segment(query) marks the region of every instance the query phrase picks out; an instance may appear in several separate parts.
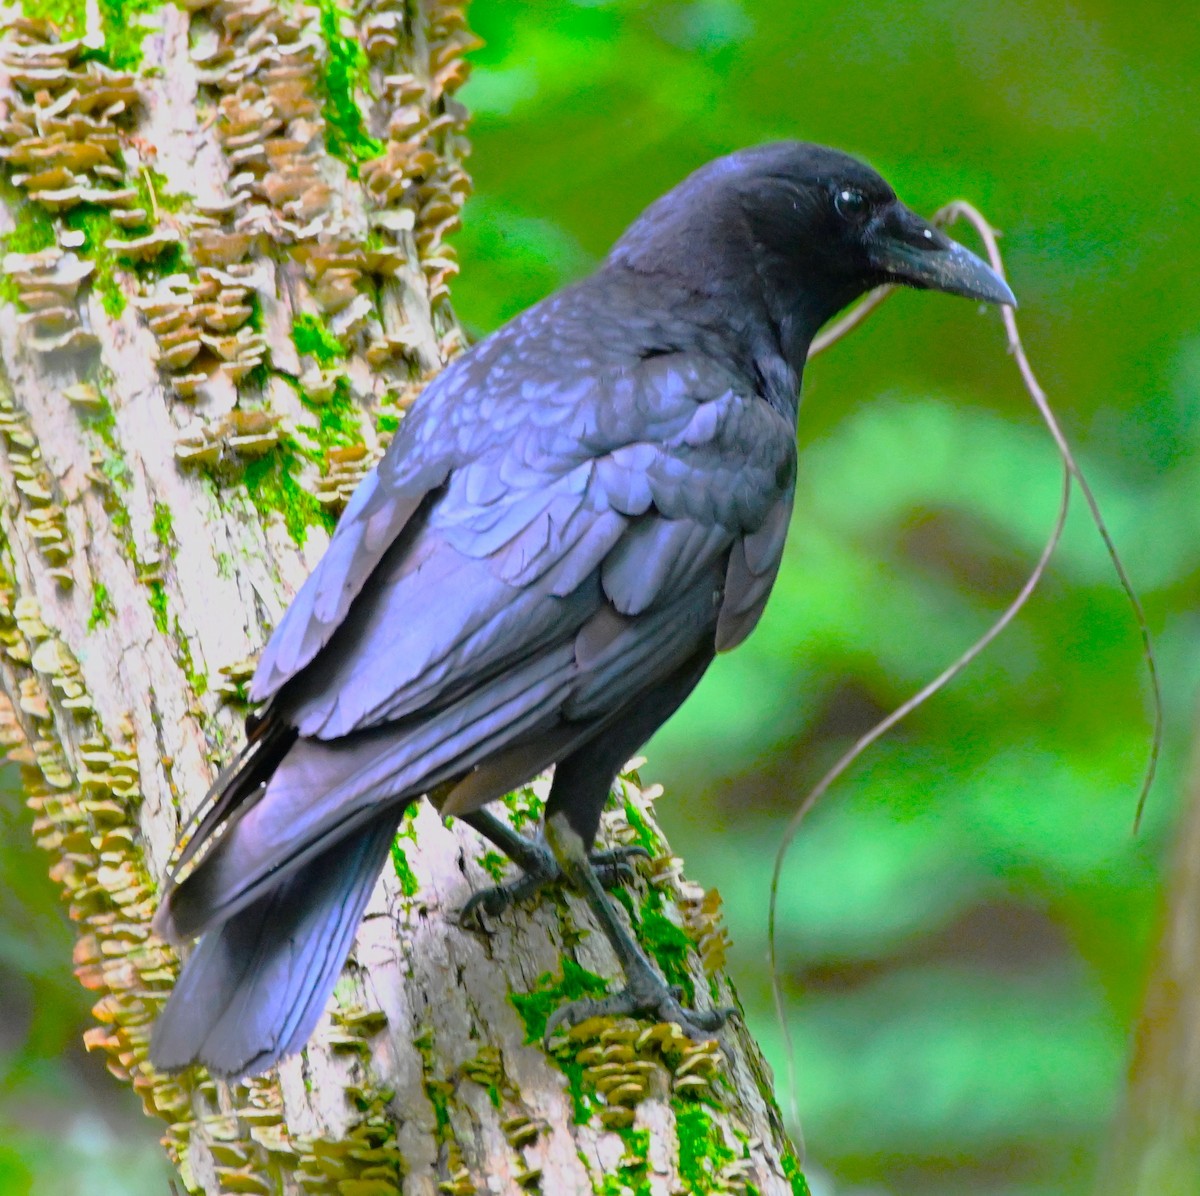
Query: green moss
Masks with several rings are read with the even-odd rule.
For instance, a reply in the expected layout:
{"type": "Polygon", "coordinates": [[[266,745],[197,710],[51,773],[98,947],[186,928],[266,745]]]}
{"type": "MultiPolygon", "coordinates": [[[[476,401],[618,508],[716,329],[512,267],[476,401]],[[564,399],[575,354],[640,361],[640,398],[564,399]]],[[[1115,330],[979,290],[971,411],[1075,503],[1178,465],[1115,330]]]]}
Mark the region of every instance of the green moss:
{"type": "Polygon", "coordinates": [[[301,394],[304,405],[318,417],[317,429],[298,429],[311,435],[321,449],[361,444],[363,439],[360,409],[351,396],[348,379],[337,378],[334,393],[326,402],[316,403],[301,394]]]}
{"type": "Polygon", "coordinates": [[[335,517],[318,503],[315,497],[301,486],[295,477],[299,464],[294,446],[284,443],[270,453],[247,463],[242,477],[252,501],[261,512],[279,512],[294,543],[303,546],[310,528],[320,528],[331,534],[336,522],[335,517]]]}
{"type": "Polygon", "coordinates": [[[291,336],[298,353],[313,356],[323,368],[346,358],[346,349],[328,327],[315,315],[305,313],[297,316],[293,323],[291,336]]]}
{"type": "Polygon", "coordinates": [[[536,988],[528,994],[510,993],[509,1000],[524,1023],[526,1044],[538,1044],[542,1042],[549,1017],[563,1002],[601,996],[607,992],[608,982],[602,977],[585,969],[566,956],[562,960],[562,976],[557,981],[549,972],[539,977],[536,988]]]}
{"type": "Polygon", "coordinates": [[[680,1179],[685,1190],[697,1196],[725,1190],[724,1185],[718,1188],[718,1176],[721,1169],[737,1157],[726,1141],[720,1128],[704,1105],[672,1101],[676,1122],[680,1179]]]}
{"type": "Polygon", "coordinates": [[[481,867],[498,883],[502,882],[505,875],[507,862],[505,857],[499,852],[488,850],[478,861],[481,867]]]}
{"type": "Polygon", "coordinates": [[[791,1187],[793,1196],[811,1196],[810,1190],[795,1154],[789,1142],[781,1161],[783,1172],[791,1187]]]}
{"type": "MultiPolygon", "coordinates": [[[[79,412],[81,420],[99,445],[93,445],[93,456],[98,478],[103,480],[100,490],[101,500],[115,533],[132,558],[136,559],[129,513],[122,495],[132,489],[132,476],[124,457],[116,435],[115,418],[106,397],[100,390],[100,407],[79,412]]],[[[95,379],[97,389],[101,387],[103,379],[95,379]]]]}
{"type": "MultiPolygon", "coordinates": [[[[44,208],[28,200],[20,189],[6,182],[0,185],[0,197],[15,223],[15,229],[0,239],[0,253],[34,253],[58,244],[54,221],[44,208]]],[[[17,304],[19,298],[17,286],[11,277],[0,271],[0,298],[17,304]]]]}
{"type": "Polygon", "coordinates": [[[394,840],[391,846],[391,857],[394,869],[404,896],[408,898],[414,897],[419,890],[419,883],[407,860],[405,852],[398,842],[394,840]]]}
{"type": "Polygon", "coordinates": [[[169,552],[173,550],[175,543],[173,532],[173,518],[169,507],[160,502],[155,502],[152,526],[156,538],[163,549],[169,552]]]}
{"type": "Polygon", "coordinates": [[[78,252],[93,262],[95,267],[90,281],[99,296],[106,314],[113,318],[119,317],[126,307],[126,297],[115,276],[118,261],[117,255],[106,247],[107,241],[118,234],[118,229],[107,209],[92,204],[81,204],[69,211],[64,218],[68,227],[84,234],[85,242],[78,252]]]}
{"type": "Polygon", "coordinates": [[[148,286],[162,278],[179,273],[191,273],[191,264],[187,253],[181,242],[165,246],[152,259],[142,259],[135,256],[127,256],[119,250],[113,251],[115,258],[148,286]]]}
{"type": "Polygon", "coordinates": [[[511,816],[511,821],[514,829],[519,830],[528,825],[535,825],[540,822],[544,811],[545,801],[528,785],[504,796],[503,801],[511,816]]]}
{"type": "Polygon", "coordinates": [[[18,189],[6,187],[4,196],[6,205],[17,226],[2,239],[5,252],[22,253],[34,253],[58,244],[53,220],[47,211],[38,204],[28,201],[18,189]]]}
{"type": "Polygon", "coordinates": [[[328,58],[322,80],[325,97],[322,112],[326,122],[326,144],[329,152],[347,164],[351,177],[358,178],[358,163],[378,156],[383,152],[383,143],[366,133],[364,118],[356,100],[356,91],[368,89],[368,66],[365,54],[357,38],[341,33],[342,9],[332,0],[318,0],[320,11],[320,26],[328,51],[328,58]]]}
{"type": "Polygon", "coordinates": [[[92,608],[88,622],[88,629],[92,630],[101,626],[107,626],[115,610],[106,586],[102,583],[98,583],[94,586],[92,608]]]}
{"type": "Polygon", "coordinates": [[[401,420],[400,416],[389,412],[385,412],[378,415],[376,425],[378,432],[383,434],[394,433],[399,427],[401,420]]]}
{"type": "Polygon", "coordinates": [[[139,194],[140,204],[151,215],[155,210],[174,212],[182,210],[189,201],[189,197],[182,193],[172,192],[167,189],[168,180],[165,175],[149,167],[143,166],[134,182],[139,194]]]}
{"type": "MultiPolygon", "coordinates": [[[[509,992],[509,1000],[520,1017],[525,1028],[525,1043],[541,1045],[550,1015],[567,1001],[604,996],[609,986],[604,978],[583,968],[565,955],[562,960],[562,976],[556,980],[551,973],[542,974],[532,992],[525,994],[509,992]]],[[[572,1100],[575,1123],[582,1124],[590,1118],[597,1103],[594,1094],[584,1082],[584,1065],[578,1062],[579,1045],[569,1040],[553,1048],[551,1057],[566,1079],[568,1092],[572,1100]]]]}
{"type": "Polygon", "coordinates": [[[418,810],[418,805],[414,803],[406,808],[400,822],[396,838],[404,838],[416,842],[416,831],[415,822],[418,810]]]}
{"type": "Polygon", "coordinates": [[[632,800],[627,798],[624,803],[624,813],[629,824],[634,833],[636,843],[648,851],[653,857],[663,854],[664,845],[660,837],[650,825],[636,805],[632,800]]]}
{"type": "Polygon", "coordinates": [[[104,47],[95,56],[117,70],[136,71],[142,62],[142,43],[148,31],[138,18],[162,7],[164,0],[98,0],[98,6],[105,38],[104,47]]]}
{"type": "Polygon", "coordinates": [[[434,1111],[436,1124],[436,1139],[440,1145],[453,1137],[449,1114],[449,1106],[452,1089],[448,1083],[434,1077],[432,1064],[433,1048],[432,1031],[427,1029],[412,1041],[422,1059],[423,1071],[423,1087],[434,1111]]]}
{"type": "Polygon", "coordinates": [[[625,1145],[625,1153],[614,1170],[606,1173],[600,1187],[595,1189],[597,1196],[651,1196],[649,1164],[649,1131],[629,1128],[618,1131],[625,1145]]]}
{"type": "Polygon", "coordinates": [[[34,18],[43,18],[55,23],[64,40],[79,36],[86,32],[86,0],[21,0],[21,8],[25,15],[34,18]]]}
{"type": "Polygon", "coordinates": [[[180,620],[177,616],[172,622],[172,636],[175,642],[179,664],[196,696],[201,698],[208,689],[208,676],[196,669],[189,643],[180,620]]]}
{"type": "Polygon", "coordinates": [[[167,598],[163,582],[156,580],[146,582],[149,592],[148,602],[153,613],[155,626],[162,633],[167,633],[168,629],[167,604],[167,598]]]}
{"type": "Polygon", "coordinates": [[[668,983],[682,988],[686,1005],[695,1004],[695,990],[692,975],[687,965],[689,953],[695,948],[690,936],[662,912],[663,898],[657,890],[651,889],[641,907],[639,938],[647,950],[659,964],[668,983]]]}

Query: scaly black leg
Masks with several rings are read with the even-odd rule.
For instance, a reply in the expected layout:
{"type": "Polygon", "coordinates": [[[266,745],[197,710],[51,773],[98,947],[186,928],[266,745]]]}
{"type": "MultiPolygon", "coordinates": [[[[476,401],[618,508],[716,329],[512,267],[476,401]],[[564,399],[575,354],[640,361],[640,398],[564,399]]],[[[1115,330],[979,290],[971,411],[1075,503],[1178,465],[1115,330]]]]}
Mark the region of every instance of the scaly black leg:
{"type": "Polygon", "coordinates": [[[698,1041],[712,1037],[735,1011],[730,1007],[705,1011],[685,1007],[680,1000],[680,993],[666,984],[640,946],[627,931],[606,895],[589,861],[583,841],[562,812],[547,819],[547,838],[565,877],[583,894],[620,961],[627,980],[625,988],[604,998],[569,1002],[559,1007],[548,1019],[544,1039],[547,1045],[555,1030],[561,1026],[570,1027],[595,1016],[649,1016],[659,1021],[674,1023],[689,1037],[698,1041]]]}
{"type": "Polygon", "coordinates": [[[678,1025],[688,1036],[702,1041],[717,1032],[734,1010],[726,1008],[701,1012],[681,1004],[680,993],[669,986],[617,915],[588,857],[609,787],[621,765],[681,703],[699,679],[712,657],[711,649],[701,650],[668,678],[627,705],[621,717],[593,741],[558,763],[546,810],[546,841],[564,877],[582,893],[621,963],[627,982],[623,989],[604,998],[571,1002],[559,1008],[547,1021],[546,1041],[559,1026],[571,1026],[594,1016],[648,1016],[678,1025]]]}
{"type": "MultiPolygon", "coordinates": [[[[480,890],[467,901],[460,912],[460,922],[478,921],[480,914],[496,917],[510,906],[533,896],[546,886],[561,881],[563,876],[557,860],[544,842],[521,835],[502,820],[483,810],[463,816],[464,820],[499,849],[522,869],[524,875],[510,882],[480,890]]],[[[609,888],[633,880],[632,859],[650,857],[650,853],[640,846],[629,846],[591,854],[589,858],[603,887],[609,888]]]]}

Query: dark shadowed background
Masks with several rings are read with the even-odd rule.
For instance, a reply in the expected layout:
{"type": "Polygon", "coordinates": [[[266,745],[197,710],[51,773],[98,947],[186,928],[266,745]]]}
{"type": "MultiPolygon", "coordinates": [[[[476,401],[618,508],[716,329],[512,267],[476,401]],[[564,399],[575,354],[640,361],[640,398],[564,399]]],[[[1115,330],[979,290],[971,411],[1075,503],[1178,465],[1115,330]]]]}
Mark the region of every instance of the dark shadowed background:
{"type": "MultiPolygon", "coordinates": [[[[1120,1091],[1130,1029],[1142,991],[1193,728],[1200,629],[1200,324],[1193,84],[1200,25],[1173,7],[1032,0],[1003,4],[765,0],[473,2],[472,25],[487,40],[463,99],[473,110],[475,196],[466,213],[457,309],[479,335],[591,266],[645,204],[709,157],[768,138],[799,137],[840,146],[870,159],[918,212],[969,197],[999,226],[1029,351],[1098,494],[1157,636],[1167,707],[1167,748],[1141,836],[1129,834],[1148,737],[1147,685],[1134,626],[1095,533],[1077,511],[1050,578],[1016,626],[974,668],[863,759],[805,826],[785,873],[780,930],[802,1116],[820,1190],[880,1196],[1058,1196],[1086,1192],[1120,1091]]],[[[944,666],[994,618],[1019,586],[1052,522],[1060,471],[1005,351],[997,316],[948,297],[904,294],[809,370],[802,409],[800,486],[785,567],[762,626],[745,647],[716,664],[698,693],[651,745],[646,773],[668,786],[658,812],[693,878],[721,890],[734,940],[734,972],[755,1032],[784,1076],[764,963],[767,891],[774,850],[792,807],[847,744],[944,666]]],[[[0,828],[0,1194],[163,1193],[153,1127],[78,1045],[89,1001],[70,976],[71,936],[10,777],[0,828]]]]}

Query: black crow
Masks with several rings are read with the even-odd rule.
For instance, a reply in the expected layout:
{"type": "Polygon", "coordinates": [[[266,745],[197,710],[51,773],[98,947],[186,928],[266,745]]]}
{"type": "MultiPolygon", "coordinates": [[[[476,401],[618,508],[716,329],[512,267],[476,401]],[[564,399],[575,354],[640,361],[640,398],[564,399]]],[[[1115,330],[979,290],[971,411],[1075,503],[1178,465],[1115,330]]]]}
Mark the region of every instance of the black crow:
{"type": "MultiPolygon", "coordinates": [[[[707,1038],[726,1013],[685,1009],[614,914],[602,884],[620,872],[620,855],[597,862],[588,856],[615,773],[688,696],[717,652],[737,647],[758,622],[778,570],[795,490],[798,390],[810,340],[825,321],[866,290],[888,281],[1012,305],[1010,288],[985,263],[905,208],[877,172],[839,151],[788,141],[745,150],[707,164],[645,210],[592,275],[539,303],[456,359],[418,398],[381,462],[354,493],[326,553],[270,637],[252,682],[248,745],[218,781],[170,875],[155,927],[176,944],[201,936],[154,1031],[151,1060],[164,1070],[200,1063],[221,1077],[258,1073],[304,1045],[325,1006],[406,806],[430,794],[443,814],[464,817],[526,869],[519,893],[561,876],[583,892],[623,964],[628,987],[602,1001],[564,1006],[555,1024],[600,1012],[650,1015],[707,1038]],[[542,841],[517,836],[483,807],[554,764],[542,841]]],[[[498,909],[504,892],[490,891],[484,903],[498,909]]]]}

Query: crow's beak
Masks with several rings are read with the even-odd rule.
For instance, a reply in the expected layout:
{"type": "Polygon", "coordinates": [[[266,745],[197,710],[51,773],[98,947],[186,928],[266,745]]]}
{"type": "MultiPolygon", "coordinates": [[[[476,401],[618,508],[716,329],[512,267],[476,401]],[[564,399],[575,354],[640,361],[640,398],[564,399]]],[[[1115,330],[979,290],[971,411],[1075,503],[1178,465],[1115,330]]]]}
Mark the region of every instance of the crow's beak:
{"type": "Polygon", "coordinates": [[[937,290],[986,302],[1017,307],[1017,301],[1005,280],[984,261],[897,202],[875,220],[865,239],[871,264],[885,276],[886,281],[920,288],[937,290]]]}

